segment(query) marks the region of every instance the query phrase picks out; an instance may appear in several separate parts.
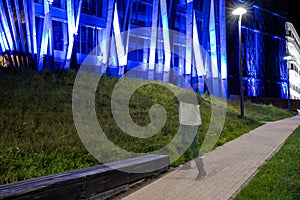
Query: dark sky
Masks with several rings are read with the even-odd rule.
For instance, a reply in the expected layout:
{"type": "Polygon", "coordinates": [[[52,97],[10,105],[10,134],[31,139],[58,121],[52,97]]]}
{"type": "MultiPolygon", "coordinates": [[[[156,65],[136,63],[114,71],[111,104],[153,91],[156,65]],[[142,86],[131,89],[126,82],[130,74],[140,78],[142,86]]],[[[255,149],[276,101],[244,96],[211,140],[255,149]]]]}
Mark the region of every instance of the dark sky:
{"type": "Polygon", "coordinates": [[[288,21],[292,23],[294,26],[299,36],[300,34],[300,7],[296,4],[299,3],[295,0],[288,0],[288,12],[287,10],[288,17],[288,21]]]}

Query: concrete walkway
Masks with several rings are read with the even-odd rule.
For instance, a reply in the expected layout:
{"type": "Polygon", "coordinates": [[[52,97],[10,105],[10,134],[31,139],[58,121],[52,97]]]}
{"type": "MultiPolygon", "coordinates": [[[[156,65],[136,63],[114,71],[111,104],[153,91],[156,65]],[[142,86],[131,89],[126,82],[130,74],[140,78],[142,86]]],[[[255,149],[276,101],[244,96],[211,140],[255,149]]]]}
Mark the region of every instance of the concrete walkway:
{"type": "Polygon", "coordinates": [[[184,170],[179,168],[166,174],[160,178],[136,191],[123,198],[125,200],[191,200],[228,199],[232,198],[249,179],[254,176],[261,165],[269,158],[278,151],[288,137],[300,124],[300,115],[294,117],[274,122],[269,122],[246,134],[204,155],[203,159],[205,168],[207,175],[204,179],[196,180],[197,173],[197,169],[194,162],[191,163],[192,168],[188,170],[184,170]]]}

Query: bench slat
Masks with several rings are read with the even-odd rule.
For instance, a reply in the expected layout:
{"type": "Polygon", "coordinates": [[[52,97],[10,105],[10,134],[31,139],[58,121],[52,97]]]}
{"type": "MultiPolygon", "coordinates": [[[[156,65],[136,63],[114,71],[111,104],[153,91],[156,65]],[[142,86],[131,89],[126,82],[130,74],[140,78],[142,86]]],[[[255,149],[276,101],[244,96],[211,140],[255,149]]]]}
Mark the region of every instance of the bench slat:
{"type": "Polygon", "coordinates": [[[0,185],[0,199],[16,199],[20,200],[27,199],[83,199],[91,197],[122,186],[127,185],[145,178],[163,173],[169,169],[169,156],[163,155],[148,155],[129,159],[110,163],[106,165],[100,165],[87,168],[70,171],[43,177],[36,178],[3,185],[0,185]]]}

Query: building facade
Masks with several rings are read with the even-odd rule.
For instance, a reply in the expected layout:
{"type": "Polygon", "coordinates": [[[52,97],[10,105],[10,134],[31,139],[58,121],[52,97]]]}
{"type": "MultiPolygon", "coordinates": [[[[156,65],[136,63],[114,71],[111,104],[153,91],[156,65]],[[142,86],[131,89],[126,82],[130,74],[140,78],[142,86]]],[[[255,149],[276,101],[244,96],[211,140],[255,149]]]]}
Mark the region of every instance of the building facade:
{"type": "Polygon", "coordinates": [[[287,98],[288,94],[288,75],[284,58],[286,54],[285,21],[285,0],[238,1],[212,0],[104,0],[97,1],[91,0],[0,0],[0,52],[3,58],[11,65],[33,67],[40,71],[46,68],[51,69],[63,69],[78,68],[85,60],[89,53],[89,65],[96,67],[100,73],[121,77],[129,71],[131,76],[149,79],[154,79],[173,83],[182,87],[182,76],[188,80],[197,92],[202,93],[210,88],[208,92],[216,95],[225,97],[232,94],[239,94],[238,63],[238,42],[237,17],[231,16],[230,9],[242,4],[247,6],[248,12],[243,19],[242,33],[243,39],[243,78],[244,94],[250,96],[265,96],[287,98]],[[133,32],[140,27],[149,28],[139,33],[133,32]],[[150,31],[160,27],[163,31],[150,31]],[[104,42],[107,38],[114,38],[110,42],[104,42]],[[132,34],[123,35],[124,31],[132,34]],[[139,68],[135,66],[145,66],[139,68]]]}
{"type": "MultiPolygon", "coordinates": [[[[243,16],[242,25],[242,47],[243,89],[246,96],[276,97],[285,99],[288,98],[288,72],[284,58],[286,54],[285,22],[287,21],[286,13],[287,9],[287,2],[282,0],[264,0],[250,1],[228,1],[228,7],[232,7],[233,3],[240,3],[247,8],[248,12],[243,16]]],[[[228,26],[227,36],[228,62],[228,85],[230,94],[239,95],[239,80],[238,57],[238,32],[236,22],[229,17],[227,22],[228,26]]],[[[227,16],[231,16],[229,12],[227,16]]]]}
{"type": "Polygon", "coordinates": [[[289,71],[289,95],[290,99],[300,100],[300,39],[298,34],[293,25],[292,23],[286,22],[286,29],[287,49],[287,55],[284,60],[287,60],[287,64],[289,71]]]}

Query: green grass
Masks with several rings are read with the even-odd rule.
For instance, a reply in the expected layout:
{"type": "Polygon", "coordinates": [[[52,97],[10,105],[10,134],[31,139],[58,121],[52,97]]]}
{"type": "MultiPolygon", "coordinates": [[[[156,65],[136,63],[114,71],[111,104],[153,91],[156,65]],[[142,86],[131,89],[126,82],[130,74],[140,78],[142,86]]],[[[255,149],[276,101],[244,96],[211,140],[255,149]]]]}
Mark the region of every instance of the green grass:
{"type": "Polygon", "coordinates": [[[291,200],[300,199],[300,127],[297,128],[287,140],[280,150],[260,168],[259,172],[256,175],[240,192],[235,198],[235,200],[262,199],[280,199],[291,200]]]}
{"type": "MultiPolygon", "coordinates": [[[[72,92],[76,73],[72,71],[49,72],[45,71],[39,73],[29,70],[0,69],[0,184],[2,184],[48,175],[100,164],[85,148],[78,136],[74,123],[72,113],[72,92]]],[[[147,152],[159,149],[167,144],[177,132],[179,124],[178,119],[178,103],[174,94],[164,87],[156,84],[149,84],[139,88],[132,96],[129,103],[130,113],[135,123],[141,125],[147,125],[150,121],[148,114],[149,110],[153,104],[160,103],[167,111],[168,120],[162,130],[154,136],[146,139],[138,139],[123,133],[117,126],[113,119],[110,106],[112,90],[118,81],[116,78],[102,77],[97,89],[95,101],[98,121],[109,139],[122,148],[137,152],[147,152]]],[[[228,102],[225,125],[221,135],[215,147],[219,146],[261,125],[261,121],[280,119],[293,116],[295,114],[270,106],[245,104],[245,118],[239,117],[239,103],[228,102]]],[[[201,110],[202,126],[199,132],[199,142],[201,143],[209,125],[211,104],[208,96],[200,95],[203,100],[200,106],[201,110]]],[[[171,166],[177,166],[183,163],[182,156],[171,166]]]]}

